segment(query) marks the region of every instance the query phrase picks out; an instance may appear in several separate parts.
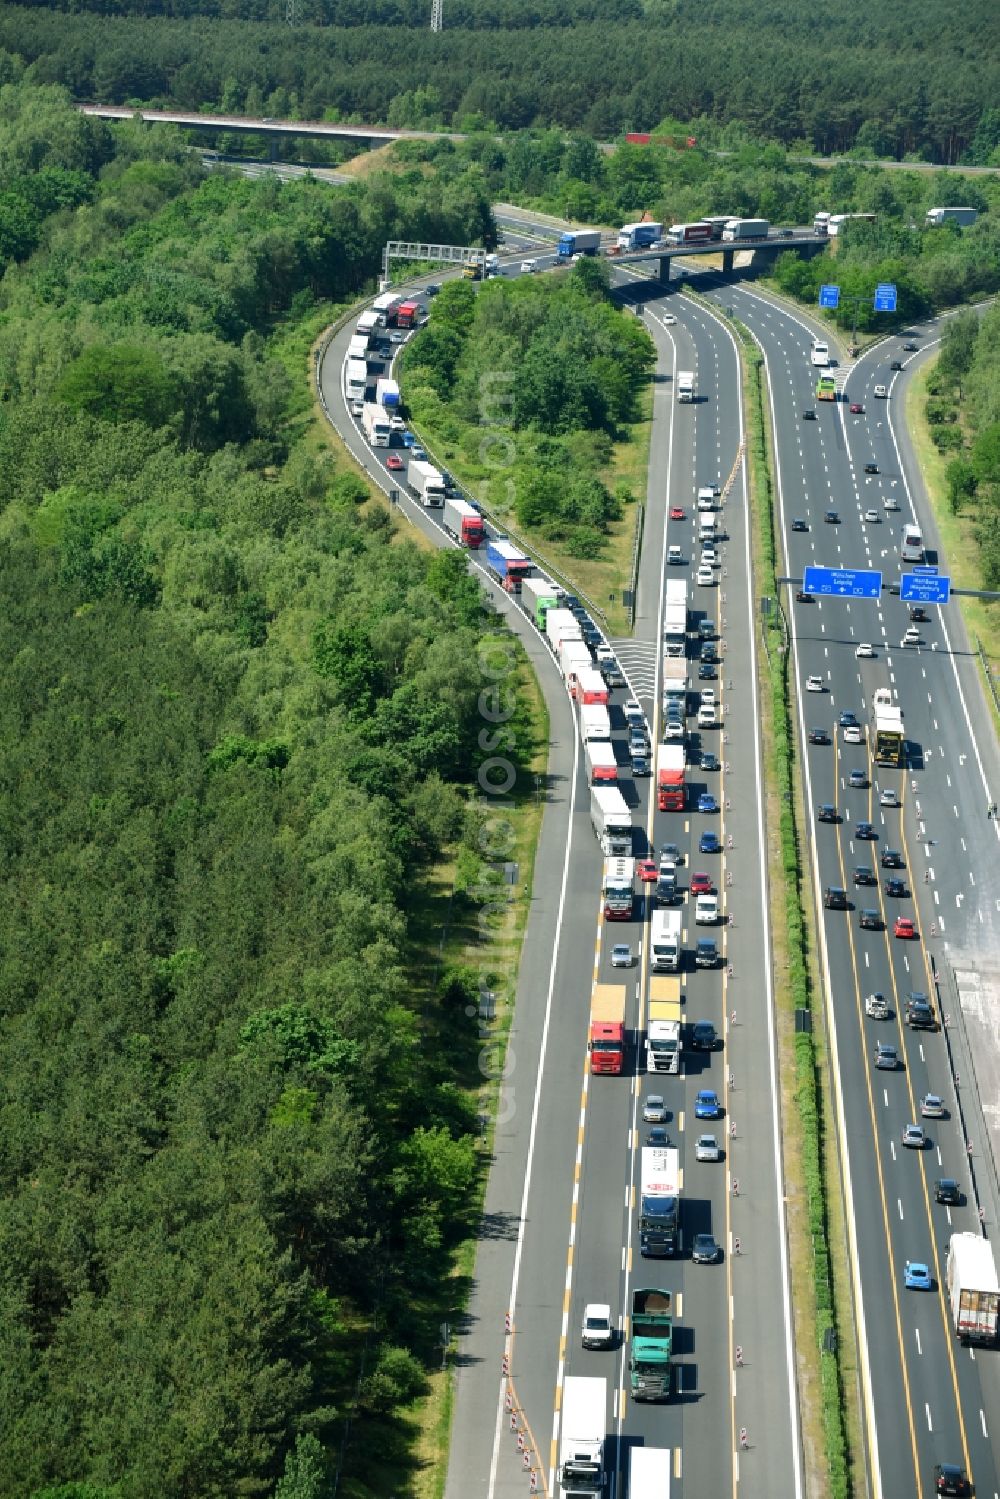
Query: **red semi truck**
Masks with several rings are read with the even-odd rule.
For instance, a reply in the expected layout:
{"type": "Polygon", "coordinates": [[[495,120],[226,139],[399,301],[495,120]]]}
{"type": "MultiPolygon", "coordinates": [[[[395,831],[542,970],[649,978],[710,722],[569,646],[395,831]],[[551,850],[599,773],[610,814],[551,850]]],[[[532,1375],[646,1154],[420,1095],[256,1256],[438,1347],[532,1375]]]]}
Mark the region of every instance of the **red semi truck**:
{"type": "Polygon", "coordinates": [[[622,1075],[624,1060],[625,1018],[625,985],[599,984],[594,987],[591,1011],[590,1036],[588,1046],[592,1074],[622,1075]]]}
{"type": "Polygon", "coordinates": [[[657,753],[657,808],[662,811],[683,811],[685,803],[684,773],[685,769],[685,752],[683,744],[660,744],[657,753]]]}

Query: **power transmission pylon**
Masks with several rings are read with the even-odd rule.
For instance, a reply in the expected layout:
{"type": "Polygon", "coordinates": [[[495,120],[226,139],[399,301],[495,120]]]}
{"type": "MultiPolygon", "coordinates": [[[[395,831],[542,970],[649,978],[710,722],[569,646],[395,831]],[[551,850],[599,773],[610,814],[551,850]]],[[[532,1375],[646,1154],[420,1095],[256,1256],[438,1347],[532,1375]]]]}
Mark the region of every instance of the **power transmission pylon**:
{"type": "Polygon", "coordinates": [[[443,27],[443,0],[432,0],[431,19],[431,28],[432,32],[440,32],[443,27]]]}

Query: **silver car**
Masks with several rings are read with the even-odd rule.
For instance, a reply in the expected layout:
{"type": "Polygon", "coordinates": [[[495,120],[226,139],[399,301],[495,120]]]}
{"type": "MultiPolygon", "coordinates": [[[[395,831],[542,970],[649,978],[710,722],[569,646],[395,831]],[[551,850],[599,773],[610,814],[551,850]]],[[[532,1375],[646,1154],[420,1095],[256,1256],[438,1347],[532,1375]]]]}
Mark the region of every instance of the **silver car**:
{"type": "Polygon", "coordinates": [[[710,1134],[703,1134],[698,1137],[696,1145],[696,1161],[715,1162],[721,1160],[721,1151],[715,1135],[710,1134]]]}
{"type": "Polygon", "coordinates": [[[667,1110],[663,1096],[652,1094],[646,1098],[643,1107],[643,1121],[647,1123],[664,1123],[667,1118],[667,1110]]]}

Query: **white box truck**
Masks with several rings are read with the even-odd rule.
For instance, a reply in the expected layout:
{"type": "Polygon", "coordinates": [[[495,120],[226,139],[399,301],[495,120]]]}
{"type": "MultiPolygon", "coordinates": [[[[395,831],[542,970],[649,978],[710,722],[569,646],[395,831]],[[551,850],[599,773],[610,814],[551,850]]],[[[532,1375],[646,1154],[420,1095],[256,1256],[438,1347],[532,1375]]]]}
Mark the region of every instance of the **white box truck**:
{"type": "Polygon", "coordinates": [[[769,232],[769,221],[762,219],[737,219],[729,220],[724,229],[722,235],[723,242],[738,242],[744,240],[766,239],[769,232]]]}
{"type": "Polygon", "coordinates": [[[425,508],[442,508],[445,500],[445,483],[440,471],[428,462],[421,460],[410,460],[407,469],[407,485],[412,494],[425,508]]]}
{"type": "Polygon", "coordinates": [[[591,821],[605,857],[629,857],[632,853],[632,830],[631,813],[618,786],[592,786],[591,795],[591,821]]]}
{"type": "Polygon", "coordinates": [[[581,737],[584,743],[594,740],[603,740],[610,741],[611,731],[608,709],[605,705],[596,703],[583,703],[580,708],[581,737]]]}
{"type": "Polygon", "coordinates": [[[927,226],[939,226],[947,222],[952,222],[964,227],[974,224],[979,213],[975,208],[969,207],[954,206],[952,207],[933,207],[927,210],[926,219],[927,226]]]}
{"type": "Polygon", "coordinates": [[[679,1152],[674,1148],[645,1147],[641,1150],[639,1221],[640,1252],[644,1256],[672,1256],[681,1252],[681,1181],[679,1152]]]}
{"type": "Polygon", "coordinates": [[[570,610],[558,607],[550,608],[546,611],[545,624],[545,633],[551,647],[557,655],[563,641],[571,639],[582,640],[582,629],[579,622],[570,610]]]}
{"type": "Polygon", "coordinates": [[[677,398],[679,402],[693,402],[695,397],[695,376],[693,371],[679,371],[676,376],[677,398]]]}
{"type": "Polygon", "coordinates": [[[362,411],[362,427],[369,445],[373,448],[387,448],[390,444],[390,423],[387,415],[383,408],[375,403],[365,402],[362,411]]]}
{"type": "Polygon", "coordinates": [[[650,943],[651,967],[654,971],[676,972],[679,968],[681,956],[682,910],[668,908],[654,910],[652,918],[650,943]]]}
{"type": "Polygon", "coordinates": [[[946,1277],[954,1329],[961,1343],[995,1344],[997,1340],[1000,1287],[991,1243],[979,1234],[964,1232],[952,1235],[949,1243],[946,1266],[946,1277]]]}
{"type": "Polygon", "coordinates": [[[348,359],[367,360],[369,348],[369,341],[367,336],[362,334],[355,334],[350,339],[348,351],[348,359]]]}
{"type": "Polygon", "coordinates": [[[672,1467],[671,1449],[633,1446],[630,1453],[627,1499],[670,1499],[670,1491],[672,1467]]]}
{"type": "Polygon", "coordinates": [[[687,628],[687,582],[682,579],[669,579],[665,585],[663,632],[664,643],[669,655],[684,655],[687,628]]]}
{"type": "Polygon", "coordinates": [[[558,1476],[562,1499],[595,1499],[595,1495],[601,1495],[606,1483],[604,1448],[607,1423],[607,1381],[605,1377],[567,1376],[564,1385],[561,1415],[558,1476]]]}
{"type": "Polygon", "coordinates": [[[400,404],[400,396],[398,384],[394,379],[382,376],[376,380],[376,401],[388,410],[396,411],[400,404]]]}

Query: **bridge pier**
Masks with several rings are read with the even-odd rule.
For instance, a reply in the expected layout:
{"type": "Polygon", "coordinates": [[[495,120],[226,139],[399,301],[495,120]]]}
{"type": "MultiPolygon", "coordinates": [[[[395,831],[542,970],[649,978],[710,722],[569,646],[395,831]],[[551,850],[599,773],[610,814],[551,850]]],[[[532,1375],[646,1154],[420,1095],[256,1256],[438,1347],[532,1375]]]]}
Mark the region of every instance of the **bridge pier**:
{"type": "Polygon", "coordinates": [[[658,278],[661,284],[666,285],[670,279],[670,269],[671,261],[669,257],[665,256],[658,256],[658,278]]]}
{"type": "Polygon", "coordinates": [[[722,254],[722,269],[724,274],[728,274],[732,272],[734,265],[734,251],[731,249],[723,249],[722,254]]]}

